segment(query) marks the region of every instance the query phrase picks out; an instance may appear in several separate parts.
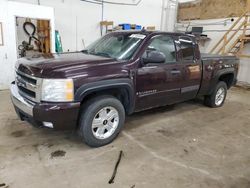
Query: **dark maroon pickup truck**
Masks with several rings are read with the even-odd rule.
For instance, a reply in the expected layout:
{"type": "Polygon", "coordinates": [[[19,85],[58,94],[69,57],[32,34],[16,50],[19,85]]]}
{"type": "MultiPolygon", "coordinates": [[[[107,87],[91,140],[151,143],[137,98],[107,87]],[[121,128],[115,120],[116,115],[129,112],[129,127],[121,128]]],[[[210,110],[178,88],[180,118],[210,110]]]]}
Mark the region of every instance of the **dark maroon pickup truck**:
{"type": "Polygon", "coordinates": [[[211,107],[219,107],[223,105],[228,89],[236,83],[239,61],[235,56],[201,55],[198,45],[193,36],[179,33],[175,33],[140,31],[130,31],[128,32],[114,32],[103,37],[81,52],[44,55],[29,58],[27,57],[19,60],[16,65],[16,79],[11,86],[11,97],[17,113],[21,119],[29,122],[33,125],[58,129],[76,129],[82,138],[89,146],[96,147],[111,143],[122,129],[125,119],[125,115],[152,108],[181,102],[200,97],[204,97],[204,103],[211,107]]]}

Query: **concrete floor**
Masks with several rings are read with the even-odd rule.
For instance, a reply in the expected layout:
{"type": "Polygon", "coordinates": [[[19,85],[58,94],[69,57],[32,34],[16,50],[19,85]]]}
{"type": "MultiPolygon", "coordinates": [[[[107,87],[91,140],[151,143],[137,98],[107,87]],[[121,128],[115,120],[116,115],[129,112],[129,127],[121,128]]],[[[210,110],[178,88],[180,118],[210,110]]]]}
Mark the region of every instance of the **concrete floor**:
{"type": "Polygon", "coordinates": [[[4,183],[11,188],[40,188],[51,187],[55,188],[122,187],[129,188],[134,187],[195,188],[250,188],[250,91],[234,88],[230,91],[224,107],[217,109],[206,108],[200,101],[192,101],[169,107],[165,107],[136,114],[128,118],[124,130],[112,144],[101,148],[93,149],[80,142],[79,138],[70,132],[57,132],[45,129],[38,129],[18,120],[10,102],[8,91],[0,91],[0,184],[4,183]],[[120,150],[124,152],[114,184],[107,184],[110,178],[120,150]]]}

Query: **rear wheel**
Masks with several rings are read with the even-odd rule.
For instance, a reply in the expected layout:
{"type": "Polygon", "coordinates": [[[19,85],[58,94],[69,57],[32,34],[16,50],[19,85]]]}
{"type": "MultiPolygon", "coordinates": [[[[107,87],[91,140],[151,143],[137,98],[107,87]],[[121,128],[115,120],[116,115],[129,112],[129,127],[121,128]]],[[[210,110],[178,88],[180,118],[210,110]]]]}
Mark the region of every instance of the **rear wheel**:
{"type": "Polygon", "coordinates": [[[204,101],[205,105],[206,105],[213,108],[220,107],[223,105],[226,98],[227,92],[227,86],[225,82],[221,81],[219,82],[218,82],[212,94],[208,96],[205,96],[205,100],[204,101]]]}
{"type": "Polygon", "coordinates": [[[86,144],[92,147],[99,147],[108,144],[114,140],[117,136],[121,130],[123,126],[125,118],[125,111],[123,106],[119,100],[111,96],[101,96],[92,99],[85,104],[83,104],[83,110],[81,114],[79,129],[79,133],[83,140],[86,144]]]}

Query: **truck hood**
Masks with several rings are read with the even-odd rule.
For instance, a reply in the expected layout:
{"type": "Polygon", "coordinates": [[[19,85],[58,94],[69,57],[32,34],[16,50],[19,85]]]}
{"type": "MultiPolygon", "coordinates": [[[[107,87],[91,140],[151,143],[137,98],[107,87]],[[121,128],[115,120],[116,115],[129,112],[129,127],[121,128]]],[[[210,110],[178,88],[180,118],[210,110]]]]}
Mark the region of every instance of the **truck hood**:
{"type": "Polygon", "coordinates": [[[41,55],[41,54],[30,57],[28,57],[22,58],[17,61],[16,68],[19,71],[24,73],[35,77],[48,78],[60,78],[69,77],[69,73],[75,71],[73,70],[85,69],[97,66],[105,66],[109,64],[114,64],[118,62],[115,59],[98,56],[91,55],[82,53],[83,52],[73,52],[71,53],[49,54],[41,55]]]}

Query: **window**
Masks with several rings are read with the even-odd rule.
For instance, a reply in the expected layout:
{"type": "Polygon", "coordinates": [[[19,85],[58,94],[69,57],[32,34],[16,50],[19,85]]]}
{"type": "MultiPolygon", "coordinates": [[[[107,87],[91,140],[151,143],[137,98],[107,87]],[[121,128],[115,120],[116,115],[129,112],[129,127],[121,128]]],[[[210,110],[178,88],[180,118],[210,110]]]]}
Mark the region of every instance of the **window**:
{"type": "Polygon", "coordinates": [[[165,63],[171,63],[176,62],[176,56],[175,45],[173,39],[169,36],[158,36],[154,38],[148,47],[144,55],[147,55],[145,54],[149,52],[147,51],[158,51],[163,53],[166,57],[165,63]]]}
{"type": "Polygon", "coordinates": [[[193,43],[191,39],[187,37],[184,37],[179,39],[181,51],[182,51],[183,60],[193,60],[194,58],[194,50],[193,43]]]}

